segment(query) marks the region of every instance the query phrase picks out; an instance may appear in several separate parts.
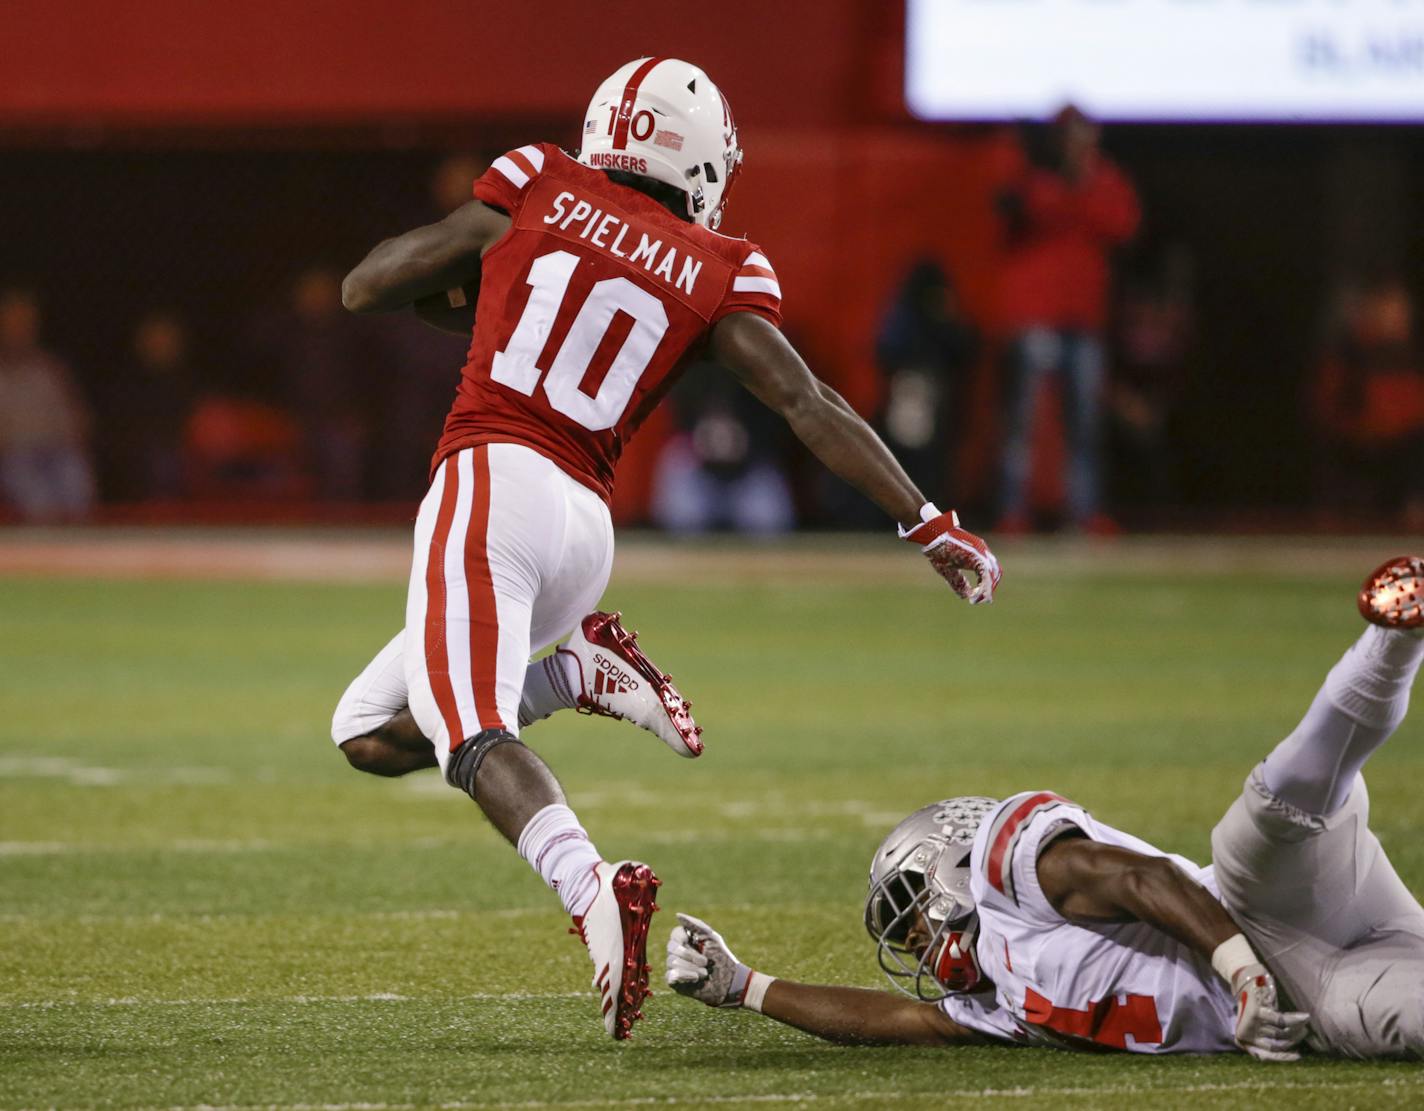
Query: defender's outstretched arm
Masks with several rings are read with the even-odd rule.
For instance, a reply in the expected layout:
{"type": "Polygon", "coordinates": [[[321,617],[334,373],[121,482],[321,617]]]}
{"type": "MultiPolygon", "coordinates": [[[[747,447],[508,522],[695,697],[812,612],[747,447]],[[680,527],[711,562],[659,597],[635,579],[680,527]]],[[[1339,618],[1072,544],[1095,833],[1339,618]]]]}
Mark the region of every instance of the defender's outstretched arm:
{"type": "Polygon", "coordinates": [[[940,1046],[984,1043],[988,1040],[951,1020],[937,1005],[877,990],[803,984],[777,979],[768,987],[760,1012],[774,1019],[829,1041],[842,1044],[886,1044],[940,1046]]]}
{"type": "Polygon", "coordinates": [[[863,492],[908,531],[920,524],[920,509],[927,501],[876,433],[837,393],[817,378],[778,329],[756,313],[735,312],[718,322],[712,332],[713,353],[756,397],[786,420],[799,439],[833,472],[863,492]]]}
{"type": "Polygon", "coordinates": [[[824,1039],[841,1044],[891,1044],[937,1046],[987,1041],[982,1036],[952,1021],[937,1005],[879,991],[843,987],[810,985],[776,979],[756,972],[735,958],[723,937],[703,921],[679,912],[679,925],[669,933],[666,980],[675,990],[714,1007],[750,1009],[824,1039]]]}
{"type": "Polygon", "coordinates": [[[476,200],[470,201],[439,222],[415,229],[378,244],[346,277],[341,288],[344,307],[359,314],[403,309],[422,299],[471,284],[479,278],[482,252],[504,235],[511,223],[508,216],[476,200]]]}

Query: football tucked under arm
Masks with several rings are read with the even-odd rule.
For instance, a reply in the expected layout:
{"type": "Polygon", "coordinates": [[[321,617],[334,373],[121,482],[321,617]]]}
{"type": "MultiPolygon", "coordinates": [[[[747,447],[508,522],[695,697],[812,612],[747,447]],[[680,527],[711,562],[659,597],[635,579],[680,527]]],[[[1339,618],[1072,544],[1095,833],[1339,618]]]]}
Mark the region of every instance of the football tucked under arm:
{"type": "Polygon", "coordinates": [[[478,280],[484,249],[498,240],[510,228],[510,217],[476,200],[469,202],[436,224],[420,227],[378,244],[344,279],[342,289],[343,306],[355,313],[385,312],[404,308],[418,301],[478,280]]]}
{"type": "Polygon", "coordinates": [[[471,335],[475,320],[475,307],[478,297],[479,283],[478,278],[448,291],[433,294],[417,299],[412,306],[418,318],[426,324],[439,330],[467,337],[471,335]]]}

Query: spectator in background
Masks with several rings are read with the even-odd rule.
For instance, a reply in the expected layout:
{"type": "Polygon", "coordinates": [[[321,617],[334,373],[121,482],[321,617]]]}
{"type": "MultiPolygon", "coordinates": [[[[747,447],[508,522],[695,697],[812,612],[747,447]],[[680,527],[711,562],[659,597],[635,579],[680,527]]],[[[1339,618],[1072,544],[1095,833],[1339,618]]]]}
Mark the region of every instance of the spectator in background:
{"type": "MultiPolygon", "coordinates": [[[[430,444],[437,442],[456,389],[469,340],[424,325],[411,313],[393,313],[369,323],[378,338],[380,357],[386,365],[375,387],[384,416],[380,427],[399,429],[400,435],[382,435],[373,446],[374,477],[371,493],[379,499],[418,501],[429,486],[430,444]]],[[[487,170],[490,161],[470,154],[456,154],[443,159],[431,174],[428,205],[410,213],[406,227],[436,222],[472,199],[474,181],[487,170]]]]}
{"type": "Polygon", "coordinates": [[[67,365],[40,345],[41,318],[38,297],[27,288],[0,290],[0,497],[26,520],[44,522],[82,519],[91,510],[95,496],[95,482],[89,451],[91,415],[67,365]]]}
{"type": "MultiPolygon", "coordinates": [[[[286,306],[260,320],[254,330],[255,355],[276,375],[279,393],[298,422],[308,463],[315,480],[315,496],[330,502],[352,502],[362,499],[366,489],[369,438],[373,422],[365,407],[368,399],[377,394],[372,380],[377,366],[367,330],[353,326],[341,303],[340,275],[328,266],[306,268],[293,282],[286,306]]],[[[391,428],[391,435],[406,435],[405,429],[391,428]]]]}
{"type": "Polygon", "coordinates": [[[490,159],[469,153],[456,153],[444,158],[437,166],[432,175],[430,186],[430,196],[435,212],[441,218],[473,199],[473,183],[489,169],[490,159]]]}
{"type": "Polygon", "coordinates": [[[1116,531],[1100,503],[1099,430],[1104,371],[1104,335],[1111,250],[1134,235],[1140,219],[1135,191],[1124,174],[1099,151],[1099,126],[1073,107],[1066,107],[1045,130],[1027,131],[1007,185],[996,198],[1006,240],[1001,266],[1003,319],[1010,332],[1005,385],[1005,437],[1001,473],[999,532],[1025,532],[1029,527],[1027,488],[1031,465],[1030,440],[1040,386],[1053,375],[1060,380],[1068,452],[1067,513],[1075,527],[1098,532],[1116,531]]]}
{"type": "Polygon", "coordinates": [[[651,511],[655,525],[673,532],[692,533],[727,528],[744,534],[775,535],[795,528],[795,511],[788,482],[781,467],[784,423],[731,379],[730,374],[716,362],[706,361],[691,365],[678,382],[670,399],[678,431],[663,445],[654,474],[651,511]]]}
{"type": "Polygon", "coordinates": [[[963,315],[954,286],[939,263],[925,258],[911,268],[896,298],[882,320],[876,344],[876,359],[883,378],[882,401],[876,422],[877,428],[919,488],[948,491],[948,457],[951,445],[959,440],[953,427],[959,408],[954,402],[964,394],[964,382],[979,353],[978,331],[963,315]]]}
{"type": "Polygon", "coordinates": [[[173,309],[159,309],[144,316],[134,330],[130,365],[115,385],[110,410],[110,457],[115,465],[114,491],[125,500],[172,499],[185,493],[183,443],[185,426],[196,400],[199,385],[190,361],[190,340],[187,325],[173,309]]]}
{"type": "Polygon", "coordinates": [[[1170,425],[1186,385],[1186,362],[1194,331],[1193,266],[1188,249],[1180,246],[1168,250],[1160,265],[1128,282],[1120,302],[1115,354],[1108,392],[1108,434],[1115,503],[1149,513],[1173,502],[1170,425]]]}
{"type": "Polygon", "coordinates": [[[1314,417],[1325,450],[1322,455],[1322,497],[1328,509],[1350,516],[1365,513],[1392,515],[1413,532],[1424,528],[1424,363],[1419,350],[1413,301],[1407,288],[1393,277],[1342,292],[1336,326],[1317,367],[1314,385],[1314,417]]]}

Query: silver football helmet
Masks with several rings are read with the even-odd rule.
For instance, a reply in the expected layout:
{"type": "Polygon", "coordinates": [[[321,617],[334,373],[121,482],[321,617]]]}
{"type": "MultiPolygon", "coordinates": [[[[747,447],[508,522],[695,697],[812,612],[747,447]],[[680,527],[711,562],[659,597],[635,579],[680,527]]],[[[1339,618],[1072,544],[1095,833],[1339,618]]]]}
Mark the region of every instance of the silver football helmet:
{"type": "Polygon", "coordinates": [[[973,948],[979,920],[970,891],[969,857],[977,829],[1000,802],[987,797],[967,796],[942,800],[919,809],[900,823],[878,847],[872,862],[865,914],[865,927],[876,942],[879,964],[897,990],[927,1001],[937,1001],[952,993],[972,991],[982,978],[973,948]]]}

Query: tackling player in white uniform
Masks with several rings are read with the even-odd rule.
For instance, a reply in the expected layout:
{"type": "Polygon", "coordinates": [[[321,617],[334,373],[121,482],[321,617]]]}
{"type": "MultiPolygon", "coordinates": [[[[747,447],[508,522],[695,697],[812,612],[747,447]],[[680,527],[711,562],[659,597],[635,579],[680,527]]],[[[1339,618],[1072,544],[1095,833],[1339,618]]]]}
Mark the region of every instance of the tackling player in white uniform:
{"type": "Polygon", "coordinates": [[[1385,564],[1366,580],[1358,604],[1371,625],[1332,670],[1301,724],[1250,773],[1243,792],[1212,832],[1213,865],[1205,869],[1092,819],[1082,808],[1051,792],[1024,792],[1003,801],[962,796],[923,807],[899,825],[874,854],[865,920],[886,973],[906,995],[777,981],[740,963],[710,925],[682,914],[668,941],[667,980],[675,989],[716,1007],[746,1007],[833,1041],[917,1044],[996,1042],[1156,1053],[1245,1051],[1263,1060],[1295,1060],[1302,1043],[1321,1053],[1353,1057],[1424,1057],[1424,910],[1400,880],[1368,826],[1368,795],[1359,770],[1401,722],[1424,654],[1424,558],[1404,557],[1385,564]]]}

